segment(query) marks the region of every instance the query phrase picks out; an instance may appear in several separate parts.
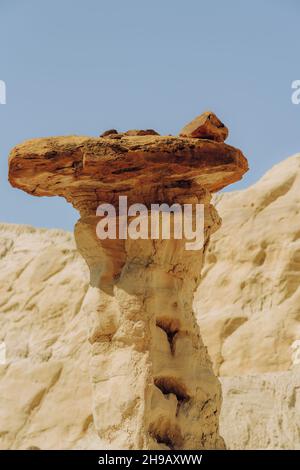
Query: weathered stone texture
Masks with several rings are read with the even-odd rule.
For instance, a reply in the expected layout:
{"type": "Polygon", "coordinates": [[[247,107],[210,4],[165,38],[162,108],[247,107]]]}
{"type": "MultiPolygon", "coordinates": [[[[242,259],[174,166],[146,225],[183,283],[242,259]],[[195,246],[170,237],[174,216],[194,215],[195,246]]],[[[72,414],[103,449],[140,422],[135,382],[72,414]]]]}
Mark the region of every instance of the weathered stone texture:
{"type": "Polygon", "coordinates": [[[97,138],[81,137],[64,137],[36,139],[17,146],[11,153],[9,161],[9,179],[12,185],[36,196],[63,196],[80,212],[81,217],[75,228],[75,236],[78,249],[88,264],[90,272],[90,286],[81,307],[89,323],[88,337],[91,344],[91,361],[90,372],[93,394],[93,422],[98,435],[105,446],[135,449],[200,449],[225,448],[218,427],[221,398],[220,384],[215,376],[192,309],[193,295],[199,283],[203,257],[211,235],[220,225],[220,220],[211,202],[211,193],[241,178],[248,168],[246,159],[239,150],[225,144],[214,135],[225,131],[215,116],[204,116],[203,126],[211,132],[203,141],[199,133],[185,137],[160,136],[148,131],[131,131],[121,135],[114,133],[97,138]],[[186,251],[185,246],[186,240],[166,240],[161,237],[156,240],[100,240],[96,234],[96,208],[103,202],[117,205],[119,196],[128,196],[128,204],[143,203],[149,212],[152,203],[202,204],[204,208],[204,245],[198,251],[186,251]]]}

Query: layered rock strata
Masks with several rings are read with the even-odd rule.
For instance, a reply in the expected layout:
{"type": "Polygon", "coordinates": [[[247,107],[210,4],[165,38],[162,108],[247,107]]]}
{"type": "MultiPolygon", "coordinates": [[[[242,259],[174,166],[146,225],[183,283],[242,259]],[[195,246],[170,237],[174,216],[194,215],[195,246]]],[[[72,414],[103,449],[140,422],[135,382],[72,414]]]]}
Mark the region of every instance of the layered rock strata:
{"type": "Polygon", "coordinates": [[[64,196],[80,213],[81,217],[75,228],[76,244],[90,268],[90,286],[82,307],[89,321],[89,338],[92,353],[90,371],[93,387],[93,419],[96,430],[102,441],[122,448],[143,449],[204,449],[225,447],[218,428],[221,399],[220,385],[213,372],[211,362],[202,341],[192,308],[193,293],[199,283],[203,258],[210,236],[220,225],[220,220],[211,202],[211,193],[241,178],[247,167],[247,162],[240,151],[221,142],[190,137],[178,137],[151,135],[120,135],[117,140],[109,135],[102,138],[74,137],[59,137],[32,140],[18,146],[11,153],[9,163],[9,178],[12,185],[36,196],[64,196]],[[119,196],[127,196],[128,204],[143,203],[150,213],[151,204],[204,204],[204,245],[198,251],[186,251],[186,239],[165,239],[161,236],[157,239],[99,239],[96,233],[97,221],[96,210],[100,203],[109,203],[117,207],[119,196]]]}

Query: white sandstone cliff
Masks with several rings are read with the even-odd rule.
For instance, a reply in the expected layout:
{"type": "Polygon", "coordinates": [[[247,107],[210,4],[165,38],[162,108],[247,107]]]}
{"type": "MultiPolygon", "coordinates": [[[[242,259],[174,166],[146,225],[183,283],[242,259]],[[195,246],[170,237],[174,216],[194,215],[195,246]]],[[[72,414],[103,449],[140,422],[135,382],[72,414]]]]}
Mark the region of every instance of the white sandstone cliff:
{"type": "MultiPolygon", "coordinates": [[[[195,303],[202,335],[212,357],[215,369],[221,376],[223,395],[220,429],[228,448],[300,448],[299,413],[300,368],[297,364],[300,329],[299,257],[300,249],[300,197],[298,193],[300,177],[300,155],[290,158],[273,168],[258,183],[246,190],[222,194],[216,197],[218,210],[223,220],[223,227],[212,237],[195,303]]],[[[87,341],[88,331],[86,318],[82,308],[88,287],[88,269],[76,249],[72,235],[63,231],[35,229],[31,227],[0,224],[0,449],[24,449],[34,446],[44,449],[102,448],[103,444],[94,431],[92,415],[92,392],[88,374],[89,347],[87,341]]]]}

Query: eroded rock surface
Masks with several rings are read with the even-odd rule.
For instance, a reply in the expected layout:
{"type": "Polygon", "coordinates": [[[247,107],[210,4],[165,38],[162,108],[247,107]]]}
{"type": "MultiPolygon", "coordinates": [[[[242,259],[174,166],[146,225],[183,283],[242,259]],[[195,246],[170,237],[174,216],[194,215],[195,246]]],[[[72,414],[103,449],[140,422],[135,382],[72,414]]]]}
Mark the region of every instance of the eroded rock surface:
{"type": "MultiPolygon", "coordinates": [[[[247,161],[240,151],[221,142],[196,138],[201,136],[178,137],[151,135],[134,131],[120,136],[114,133],[99,138],[67,137],[36,139],[17,146],[11,153],[9,161],[9,179],[12,185],[37,196],[64,196],[81,214],[75,229],[76,244],[90,269],[90,286],[82,307],[88,319],[92,358],[90,372],[93,388],[93,420],[98,436],[109,445],[132,449],[217,449],[225,447],[218,429],[221,394],[219,382],[214,375],[207,351],[202,342],[192,308],[193,294],[199,282],[204,252],[207,248],[210,236],[220,226],[220,220],[210,200],[212,192],[240,179],[248,167],[247,161]],[[126,195],[128,204],[143,203],[149,218],[153,203],[192,204],[194,211],[197,203],[204,206],[204,244],[196,251],[185,251],[186,239],[167,240],[160,234],[156,240],[99,239],[96,234],[97,219],[95,213],[99,203],[117,204],[119,197],[126,195]]],[[[215,126],[215,118],[208,116],[203,125],[207,128],[207,120],[215,126]]]]}
{"type": "Polygon", "coordinates": [[[145,135],[146,136],[123,136],[117,141],[109,136],[104,138],[81,137],[77,136],[34,139],[16,146],[10,154],[9,179],[11,184],[35,196],[48,196],[57,195],[65,197],[82,215],[94,215],[99,204],[105,202],[117,205],[119,196],[126,195],[129,203],[170,203],[182,201],[184,196],[186,202],[198,201],[198,193],[203,194],[203,187],[206,191],[214,192],[240,179],[248,169],[247,161],[241,151],[221,142],[208,141],[200,139],[145,135]]]}
{"type": "Polygon", "coordinates": [[[31,446],[36,446],[42,449],[52,449],[77,448],[81,446],[99,448],[96,433],[90,439],[89,432],[92,423],[91,390],[88,371],[89,351],[87,336],[86,319],[82,311],[82,304],[88,288],[88,269],[78,253],[72,234],[57,230],[44,230],[26,226],[0,224],[0,342],[5,348],[0,367],[0,449],[25,449],[31,446]]]}
{"type": "Polygon", "coordinates": [[[300,174],[300,155],[298,154],[280,163],[267,172],[264,177],[248,189],[216,195],[214,201],[223,221],[221,229],[213,235],[207,253],[200,286],[195,297],[195,304],[205,344],[207,345],[214,364],[214,370],[219,375],[236,375],[285,370],[292,366],[294,350],[292,346],[300,337],[300,200],[299,196],[300,174]]]}
{"type": "Polygon", "coordinates": [[[212,140],[218,142],[224,142],[228,136],[228,129],[217,117],[214,113],[208,111],[198,116],[184,127],[180,132],[179,136],[186,137],[199,138],[212,140]]]}
{"type": "MultiPolygon", "coordinates": [[[[291,268],[297,259],[299,232],[297,212],[299,203],[298,192],[299,156],[289,158],[273,169],[257,184],[247,190],[218,195],[217,207],[224,221],[223,226],[212,237],[212,250],[206,256],[201,297],[209,307],[207,315],[197,302],[201,329],[214,361],[215,370],[234,375],[240,371],[240,377],[221,376],[223,395],[220,420],[220,434],[224,437],[227,448],[244,449],[266,448],[299,449],[300,375],[298,366],[298,325],[299,299],[297,289],[299,273],[291,268]],[[266,240],[268,245],[265,267],[254,265],[256,252],[266,240]],[[223,351],[223,367],[217,368],[216,351],[223,351]],[[244,311],[250,314],[245,323],[235,320],[244,311]],[[249,281],[248,290],[243,295],[239,283],[249,281]],[[253,371],[270,369],[275,372],[261,374],[253,371]],[[238,334],[241,327],[248,328],[243,334],[238,334]],[[256,233],[250,240],[251,226],[256,233]],[[254,201],[258,205],[254,216],[254,201]],[[216,334],[208,333],[214,327],[216,334]],[[262,310],[261,304],[269,307],[262,310]],[[229,217],[229,207],[233,218],[229,217]]],[[[84,261],[77,251],[72,235],[61,231],[36,229],[29,227],[1,224],[0,229],[0,340],[6,344],[7,364],[0,365],[0,449],[25,449],[33,446],[45,449],[109,448],[107,442],[101,440],[94,429],[92,413],[92,386],[89,380],[89,348],[87,339],[90,334],[86,319],[85,305],[89,304],[88,295],[89,273],[84,261]]],[[[118,436],[117,448],[122,446],[122,435],[118,436]]],[[[111,393],[121,389],[118,382],[111,393]]],[[[176,330],[177,325],[171,324],[167,328],[176,330]]],[[[158,321],[157,330],[165,324],[158,321]]],[[[157,384],[165,389],[161,381],[157,384]]]]}
{"type": "MultiPolygon", "coordinates": [[[[221,392],[219,384],[212,372],[210,359],[200,337],[200,332],[191,309],[193,293],[199,281],[203,254],[195,256],[195,251],[184,251],[184,240],[127,240],[125,244],[114,244],[112,255],[111,244],[99,243],[93,219],[81,219],[76,226],[75,233],[78,248],[89,263],[91,274],[91,284],[83,305],[89,320],[89,338],[92,350],[91,375],[93,384],[93,412],[95,425],[100,437],[109,443],[116,442],[124,448],[176,449],[211,448],[223,448],[223,442],[218,433],[218,419],[221,402],[221,392]],[[113,281],[116,271],[121,267],[114,260],[125,260],[120,273],[113,281]]],[[[206,234],[219,226],[219,218],[213,211],[206,219],[206,234]]]]}
{"type": "Polygon", "coordinates": [[[300,450],[300,370],[299,366],[291,370],[274,373],[257,374],[248,376],[226,377],[221,377],[222,389],[224,398],[220,421],[220,430],[229,449],[267,449],[271,450],[279,449],[300,450]]]}

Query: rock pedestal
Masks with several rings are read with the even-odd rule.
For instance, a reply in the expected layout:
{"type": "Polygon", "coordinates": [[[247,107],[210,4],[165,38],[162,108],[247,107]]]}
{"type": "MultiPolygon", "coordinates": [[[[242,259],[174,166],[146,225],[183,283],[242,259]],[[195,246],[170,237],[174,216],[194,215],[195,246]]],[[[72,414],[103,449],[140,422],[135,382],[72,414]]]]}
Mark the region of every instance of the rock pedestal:
{"type": "Polygon", "coordinates": [[[221,142],[189,137],[163,137],[155,135],[130,136],[113,134],[113,138],[64,137],[32,140],[18,146],[11,152],[9,177],[11,184],[35,195],[59,195],[64,197],[80,211],[81,217],[74,230],[78,249],[90,267],[90,287],[83,306],[88,317],[89,339],[91,346],[91,378],[93,385],[93,413],[95,427],[101,439],[111,447],[117,442],[125,449],[220,449],[225,447],[218,430],[221,395],[220,384],[215,376],[192,309],[193,294],[199,282],[203,258],[211,233],[219,227],[221,221],[210,201],[210,193],[240,178],[247,169],[247,162],[240,151],[221,142]],[[115,204],[120,195],[128,196],[128,204],[143,203],[147,208],[149,218],[152,203],[204,204],[204,244],[200,250],[186,250],[186,239],[114,239],[99,240],[96,231],[97,223],[96,208],[103,202],[115,204]]]}

